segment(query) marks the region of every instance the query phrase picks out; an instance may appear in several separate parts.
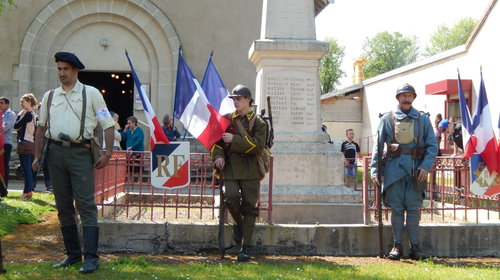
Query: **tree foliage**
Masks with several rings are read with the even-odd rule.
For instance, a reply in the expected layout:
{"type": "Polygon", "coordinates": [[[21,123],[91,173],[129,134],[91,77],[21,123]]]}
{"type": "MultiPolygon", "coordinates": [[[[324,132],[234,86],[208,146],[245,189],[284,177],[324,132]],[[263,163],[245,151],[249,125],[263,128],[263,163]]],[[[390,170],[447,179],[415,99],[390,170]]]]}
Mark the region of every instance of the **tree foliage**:
{"type": "Polygon", "coordinates": [[[427,57],[431,56],[444,51],[466,43],[470,35],[474,29],[477,24],[477,21],[471,18],[462,18],[457,24],[450,28],[445,25],[440,25],[435,33],[431,36],[430,41],[430,46],[426,47],[426,49],[423,55],[427,57]]]}
{"type": "Polygon", "coordinates": [[[386,32],[380,32],[372,38],[366,38],[363,47],[363,56],[367,61],[363,66],[365,78],[367,79],[414,62],[418,56],[419,50],[417,40],[415,36],[405,37],[399,32],[390,33],[386,32]]]}
{"type": "Polygon", "coordinates": [[[14,4],[14,0],[0,0],[0,15],[4,9],[8,3],[8,5],[12,5],[14,4]]]}
{"type": "Polygon", "coordinates": [[[328,52],[322,59],[320,63],[319,74],[320,75],[321,93],[322,94],[328,93],[336,89],[336,86],[340,83],[339,79],[346,76],[345,72],[340,69],[343,58],[345,54],[345,48],[337,43],[336,39],[328,38],[325,41],[330,43],[330,48],[328,52]]]}

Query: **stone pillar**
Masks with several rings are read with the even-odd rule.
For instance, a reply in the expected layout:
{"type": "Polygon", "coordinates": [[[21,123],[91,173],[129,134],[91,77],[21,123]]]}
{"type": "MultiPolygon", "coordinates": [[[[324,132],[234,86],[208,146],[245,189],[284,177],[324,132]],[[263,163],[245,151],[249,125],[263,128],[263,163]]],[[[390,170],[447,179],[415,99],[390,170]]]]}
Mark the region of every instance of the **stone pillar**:
{"type": "MultiPolygon", "coordinates": [[[[345,187],[343,181],[343,154],[334,151],[325,134],[321,131],[319,67],[320,60],[328,50],[330,44],[315,40],[314,0],[264,0],[262,21],[261,38],[253,43],[249,52],[249,58],[256,66],[257,73],[256,90],[256,103],[259,109],[267,108],[266,96],[270,96],[272,108],[275,137],[275,143],[272,150],[274,156],[273,191],[273,223],[355,223],[362,222],[361,207],[361,194],[345,187]]],[[[263,194],[268,191],[267,178],[262,181],[263,194]]]]}

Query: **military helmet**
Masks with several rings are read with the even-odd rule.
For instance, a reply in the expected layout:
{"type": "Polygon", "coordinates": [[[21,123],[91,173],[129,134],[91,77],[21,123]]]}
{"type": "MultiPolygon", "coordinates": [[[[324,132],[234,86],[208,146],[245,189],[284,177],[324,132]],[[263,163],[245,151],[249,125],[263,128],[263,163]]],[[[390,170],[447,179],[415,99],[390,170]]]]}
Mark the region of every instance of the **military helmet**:
{"type": "Polygon", "coordinates": [[[406,82],[405,84],[401,86],[397,89],[396,96],[397,99],[399,94],[409,92],[414,94],[414,97],[415,99],[417,95],[415,90],[414,87],[407,83],[406,82]]]}
{"type": "Polygon", "coordinates": [[[249,88],[241,84],[236,85],[229,96],[230,98],[240,96],[246,97],[252,99],[253,99],[251,92],[249,88]]]}

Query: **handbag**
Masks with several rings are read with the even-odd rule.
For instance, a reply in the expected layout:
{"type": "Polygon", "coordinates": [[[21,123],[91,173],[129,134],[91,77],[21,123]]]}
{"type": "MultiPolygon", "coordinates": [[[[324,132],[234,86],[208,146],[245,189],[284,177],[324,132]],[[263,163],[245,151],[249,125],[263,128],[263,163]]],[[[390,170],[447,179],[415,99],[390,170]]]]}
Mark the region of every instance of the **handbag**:
{"type": "Polygon", "coordinates": [[[17,143],[17,153],[20,155],[34,155],[35,151],[35,143],[33,142],[26,141],[22,141],[17,143]]]}

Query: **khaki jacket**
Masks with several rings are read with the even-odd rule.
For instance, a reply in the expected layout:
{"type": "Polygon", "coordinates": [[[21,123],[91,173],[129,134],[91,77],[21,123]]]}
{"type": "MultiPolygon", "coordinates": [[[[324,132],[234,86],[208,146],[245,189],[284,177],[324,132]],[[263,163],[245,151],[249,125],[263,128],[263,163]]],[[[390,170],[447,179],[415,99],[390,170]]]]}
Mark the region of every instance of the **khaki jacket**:
{"type": "Polygon", "coordinates": [[[232,122],[226,131],[233,134],[233,138],[232,143],[226,144],[220,139],[211,149],[211,156],[213,161],[219,158],[224,158],[226,163],[222,172],[223,179],[228,180],[260,180],[256,155],[262,152],[265,146],[267,129],[265,121],[259,117],[252,111],[245,115],[239,115],[236,111],[224,116],[232,122]],[[236,120],[239,119],[247,131],[249,136],[243,136],[240,132],[236,120]],[[256,118],[252,131],[248,131],[249,123],[252,118],[256,118]]]}

